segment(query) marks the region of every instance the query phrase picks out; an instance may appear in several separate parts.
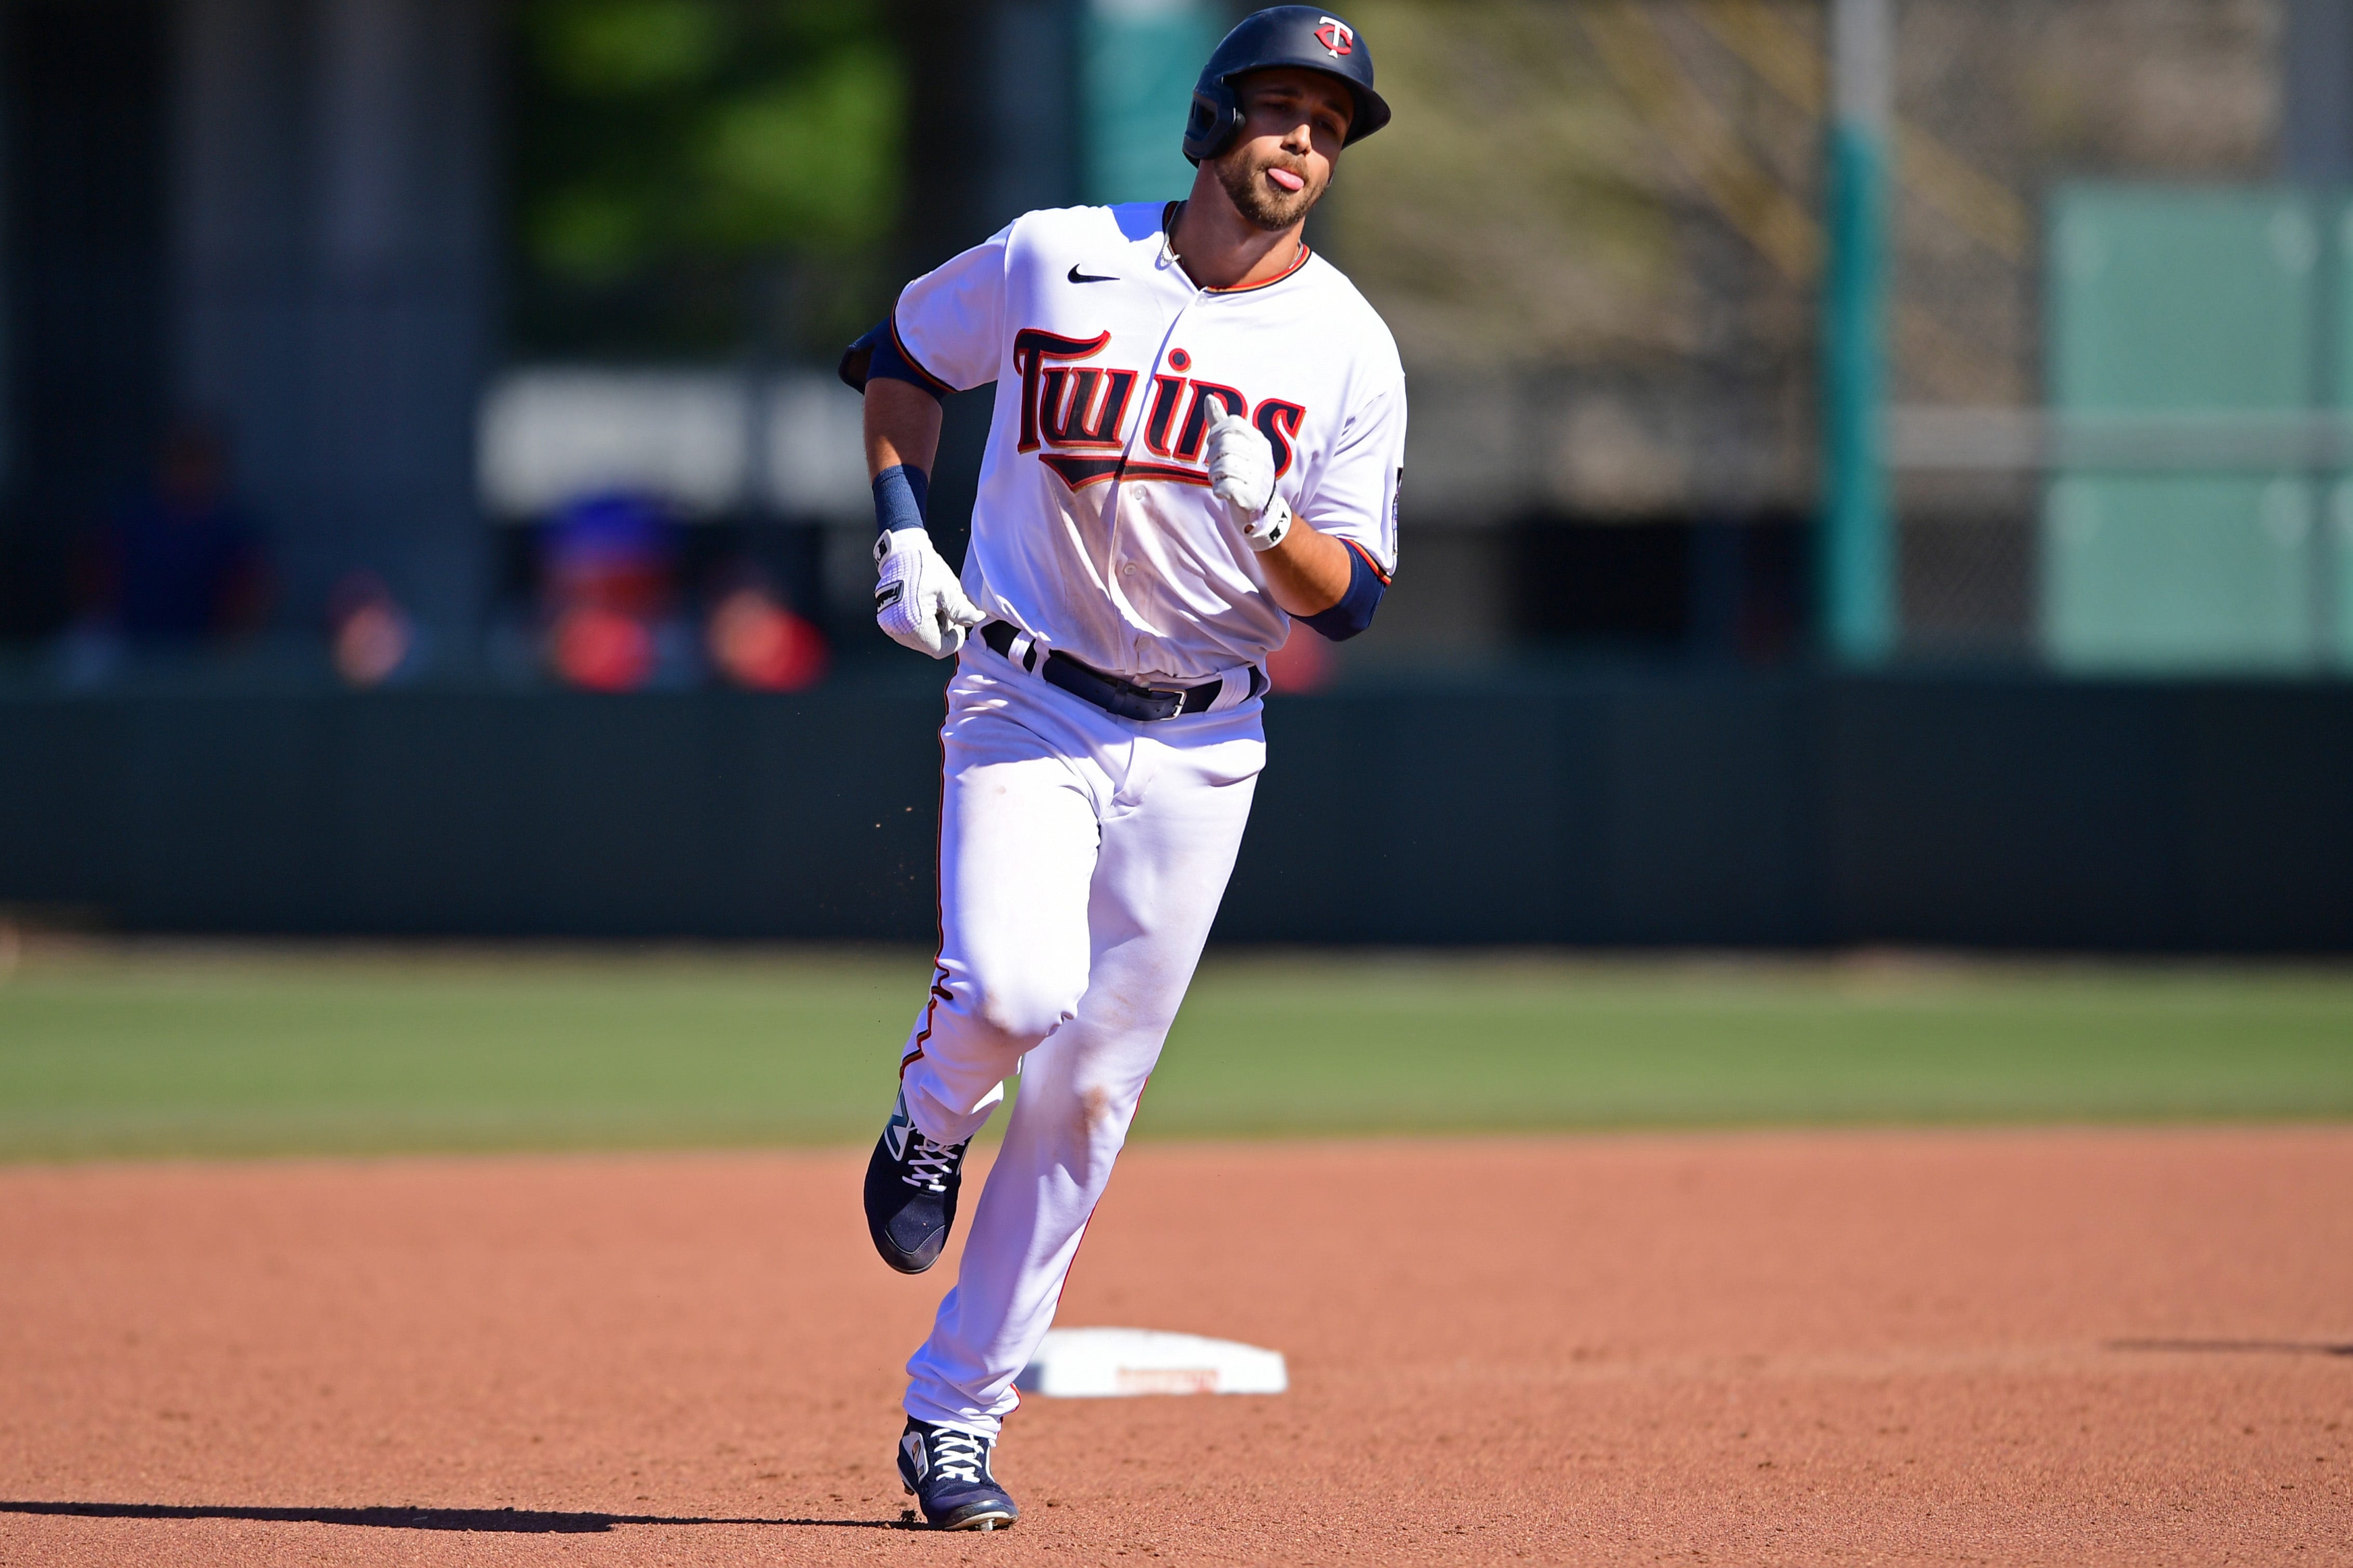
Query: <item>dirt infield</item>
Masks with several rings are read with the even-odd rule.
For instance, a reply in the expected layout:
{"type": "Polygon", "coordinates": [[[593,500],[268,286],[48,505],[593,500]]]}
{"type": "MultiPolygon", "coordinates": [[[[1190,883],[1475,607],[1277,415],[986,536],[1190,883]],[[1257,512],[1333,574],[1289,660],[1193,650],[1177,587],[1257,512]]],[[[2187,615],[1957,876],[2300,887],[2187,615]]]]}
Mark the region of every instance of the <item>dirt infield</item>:
{"type": "Polygon", "coordinates": [[[1789,1135],[1140,1148],[1131,1152],[1080,1258],[1061,1321],[1185,1329],[1275,1345],[1291,1354],[1295,1389],[1285,1397],[1030,1403],[1012,1422],[1000,1468],[1027,1512],[1009,1535],[913,1539],[889,1462],[898,1373],[944,1279],[901,1280],[871,1258],[856,1210],[856,1158],[800,1154],[18,1169],[0,1173],[0,1563],[990,1562],[1641,1562],[2353,1563],[2353,1131],[1789,1135]]]}

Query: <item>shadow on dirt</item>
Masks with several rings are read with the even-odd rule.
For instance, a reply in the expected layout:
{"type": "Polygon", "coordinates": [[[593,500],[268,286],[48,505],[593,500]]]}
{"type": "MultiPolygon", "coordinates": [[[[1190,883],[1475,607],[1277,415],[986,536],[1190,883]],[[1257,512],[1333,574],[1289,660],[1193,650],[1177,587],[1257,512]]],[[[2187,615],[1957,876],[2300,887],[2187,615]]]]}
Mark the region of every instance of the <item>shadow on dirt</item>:
{"type": "Polygon", "coordinates": [[[0,1513],[135,1520],[216,1520],[327,1524],[384,1529],[546,1534],[600,1533],[623,1526],[702,1526],[723,1525],[896,1531],[921,1528],[907,1519],[891,1521],[636,1515],[578,1511],[399,1507],[343,1508],[289,1508],[56,1501],[0,1501],[0,1513]]]}
{"type": "Polygon", "coordinates": [[[2106,1348],[2116,1351],[2190,1353],[2248,1353],[2312,1355],[2353,1357],[2353,1343],[2258,1340],[2196,1339],[2126,1339],[2107,1342],[2106,1348]]]}

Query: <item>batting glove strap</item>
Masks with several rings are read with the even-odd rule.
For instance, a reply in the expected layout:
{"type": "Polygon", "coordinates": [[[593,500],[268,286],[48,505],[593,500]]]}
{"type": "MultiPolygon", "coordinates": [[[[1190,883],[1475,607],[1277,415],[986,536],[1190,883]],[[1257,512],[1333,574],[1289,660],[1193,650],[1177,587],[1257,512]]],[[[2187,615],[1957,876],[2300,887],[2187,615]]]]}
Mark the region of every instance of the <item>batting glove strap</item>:
{"type": "Polygon", "coordinates": [[[1287,502],[1278,494],[1273,497],[1260,515],[1238,525],[1245,542],[1252,551],[1262,552],[1280,545],[1293,527],[1295,517],[1287,502]]]}

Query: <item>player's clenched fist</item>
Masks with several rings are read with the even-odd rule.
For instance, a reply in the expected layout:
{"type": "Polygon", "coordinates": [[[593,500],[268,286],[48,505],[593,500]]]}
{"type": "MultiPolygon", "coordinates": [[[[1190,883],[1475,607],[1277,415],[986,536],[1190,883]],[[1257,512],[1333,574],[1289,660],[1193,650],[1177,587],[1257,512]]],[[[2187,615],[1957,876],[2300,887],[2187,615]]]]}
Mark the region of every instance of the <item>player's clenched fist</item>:
{"type": "Polygon", "coordinates": [[[1275,491],[1275,465],[1271,444],[1247,419],[1229,411],[1221,411],[1210,426],[1207,442],[1211,492],[1226,503],[1237,528],[1252,551],[1266,551],[1280,543],[1289,531],[1293,518],[1287,502],[1275,491]]]}
{"type": "Polygon", "coordinates": [[[876,595],[876,623],[894,641],[936,658],[952,657],[961,650],[968,630],[987,618],[963,593],[956,576],[921,527],[882,531],[874,547],[880,574],[876,595]]]}

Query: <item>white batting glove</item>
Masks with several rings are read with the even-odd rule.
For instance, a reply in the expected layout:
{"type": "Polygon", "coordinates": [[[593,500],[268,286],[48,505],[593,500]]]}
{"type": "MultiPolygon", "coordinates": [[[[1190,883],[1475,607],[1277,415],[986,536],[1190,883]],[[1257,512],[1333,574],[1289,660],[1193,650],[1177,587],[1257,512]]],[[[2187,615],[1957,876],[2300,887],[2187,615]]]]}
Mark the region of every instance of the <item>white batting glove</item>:
{"type": "Polygon", "coordinates": [[[1223,409],[1211,424],[1207,437],[1211,492],[1224,501],[1238,530],[1253,551],[1262,552],[1275,547],[1287,534],[1293,520],[1289,505],[1275,490],[1275,467],[1271,443],[1244,417],[1223,409]]]}
{"type": "Polygon", "coordinates": [[[951,658],[962,649],[968,629],[979,626],[988,617],[965,595],[956,576],[922,528],[908,528],[881,533],[873,549],[880,574],[876,594],[876,620],[879,627],[897,643],[936,658],[951,658]]]}

